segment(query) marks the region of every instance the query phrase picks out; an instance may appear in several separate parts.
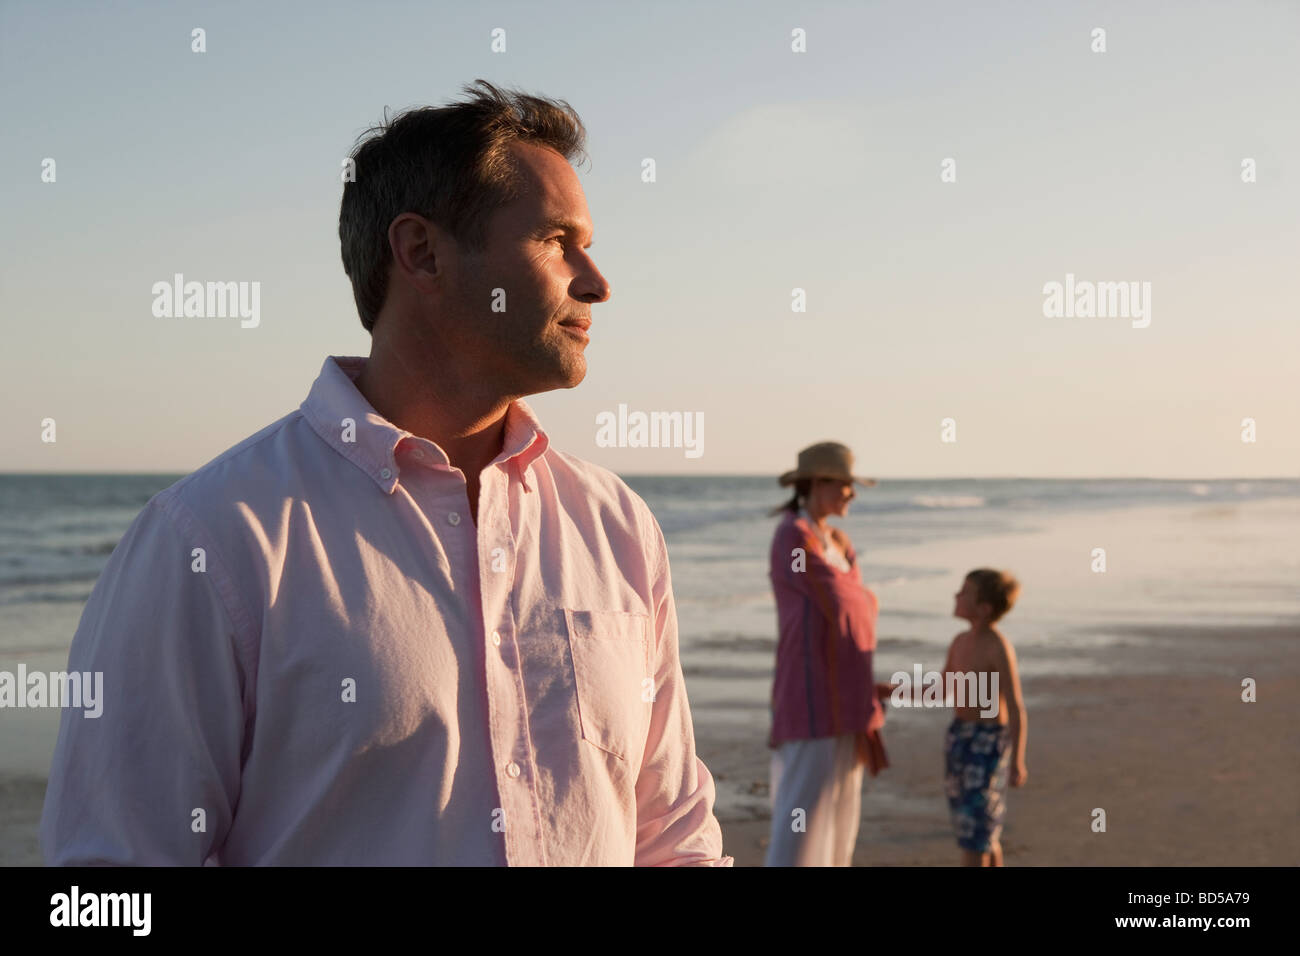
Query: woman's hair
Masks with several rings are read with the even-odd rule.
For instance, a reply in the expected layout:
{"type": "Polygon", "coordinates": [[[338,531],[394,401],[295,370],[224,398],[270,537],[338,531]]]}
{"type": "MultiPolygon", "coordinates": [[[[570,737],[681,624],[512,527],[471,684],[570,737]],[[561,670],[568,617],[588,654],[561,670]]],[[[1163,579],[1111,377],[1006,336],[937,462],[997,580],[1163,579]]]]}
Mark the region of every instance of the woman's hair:
{"type": "Polygon", "coordinates": [[[798,479],[794,484],[794,491],[791,498],[786,502],[774,508],[768,513],[769,517],[775,516],[787,511],[796,512],[811,493],[812,479],[798,479]]]}

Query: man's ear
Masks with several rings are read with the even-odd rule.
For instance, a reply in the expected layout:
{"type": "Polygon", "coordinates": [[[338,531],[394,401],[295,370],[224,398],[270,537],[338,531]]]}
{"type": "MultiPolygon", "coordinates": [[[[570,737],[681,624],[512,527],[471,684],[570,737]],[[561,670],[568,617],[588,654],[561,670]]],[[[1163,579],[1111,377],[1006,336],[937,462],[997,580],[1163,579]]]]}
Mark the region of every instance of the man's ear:
{"type": "Polygon", "coordinates": [[[438,277],[440,264],[437,253],[440,245],[445,246],[444,236],[436,225],[413,213],[404,213],[390,222],[388,236],[392,254],[390,280],[402,273],[408,282],[423,292],[429,292],[438,277]]]}

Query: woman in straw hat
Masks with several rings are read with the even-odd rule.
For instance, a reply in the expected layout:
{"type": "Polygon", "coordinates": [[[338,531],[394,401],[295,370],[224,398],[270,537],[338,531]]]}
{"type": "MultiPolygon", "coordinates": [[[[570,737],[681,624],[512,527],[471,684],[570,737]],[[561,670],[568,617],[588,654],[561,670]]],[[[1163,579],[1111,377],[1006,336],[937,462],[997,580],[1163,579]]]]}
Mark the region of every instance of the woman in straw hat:
{"type": "Polygon", "coordinates": [[[844,516],[858,484],[871,487],[876,481],[853,476],[853,455],[845,445],[825,441],[800,451],[795,469],[780,476],[779,484],[794,487],[793,498],[771,513],[783,515],[774,535],[770,557],[770,575],[777,603],[779,635],[772,699],[771,760],[772,834],[765,864],[769,866],[850,866],[858,829],[864,765],[874,777],[887,763],[880,730],[891,685],[875,683],[872,666],[878,605],[875,596],[862,582],[853,545],[843,530],[826,525],[827,516],[844,516]]]}

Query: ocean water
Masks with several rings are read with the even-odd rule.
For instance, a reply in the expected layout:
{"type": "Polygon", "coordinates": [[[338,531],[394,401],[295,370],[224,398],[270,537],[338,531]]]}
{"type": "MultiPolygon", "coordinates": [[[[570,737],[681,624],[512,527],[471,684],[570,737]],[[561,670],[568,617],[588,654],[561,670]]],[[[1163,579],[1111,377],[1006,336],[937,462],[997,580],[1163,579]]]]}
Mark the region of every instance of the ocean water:
{"type": "MultiPolygon", "coordinates": [[[[966,572],[983,565],[1011,570],[1022,583],[1021,598],[1001,626],[1017,646],[1022,676],[1116,674],[1132,661],[1114,650],[1155,640],[1133,635],[1144,627],[1196,628],[1300,622],[1300,480],[1133,480],[960,479],[883,481],[872,489],[859,488],[846,518],[830,520],[851,535],[864,581],[880,599],[876,679],[886,681],[895,670],[939,669],[951,639],[965,624],[952,616],[953,598],[966,572]],[[1096,571],[1096,548],[1105,551],[1106,571],[1096,571]]],[[[766,512],[789,496],[771,477],[625,477],[658,516],[669,545],[683,659],[696,724],[730,723],[762,733],[767,722],[776,634],[776,613],[768,576],[769,549],[775,522],[766,512]]]]}
{"type": "MultiPolygon", "coordinates": [[[[1111,647],[1138,625],[1242,625],[1300,621],[1300,480],[1098,480],[964,479],[887,481],[859,492],[845,519],[832,519],[854,540],[864,581],[881,600],[877,680],[917,663],[936,669],[960,623],[952,618],[952,597],[966,571],[978,566],[1007,567],[1022,580],[1022,597],[1003,625],[1018,648],[1023,674],[1107,673],[1111,647]],[[1094,571],[1096,547],[1106,549],[1107,571],[1094,571]]],[[[776,520],[766,513],[788,497],[771,476],[624,476],[657,516],[669,546],[682,659],[697,723],[736,722],[764,731],[776,634],[775,607],[768,579],[768,554],[776,520]]],[[[180,475],[0,475],[0,669],[61,669],[88,594],[122,533],[151,496],[180,475]]],[[[29,735],[24,749],[33,768],[47,760],[57,722],[27,710],[5,715],[3,749],[13,750],[15,736],[29,735]]]]}
{"type": "MultiPolygon", "coordinates": [[[[882,596],[882,616],[927,613],[926,607],[890,606],[882,594],[912,583],[954,573],[942,560],[918,561],[928,547],[937,557],[963,539],[1034,534],[1058,518],[1164,507],[1200,506],[1205,513],[1227,513],[1246,504],[1283,500],[1300,501],[1300,480],[1224,480],[1214,481],[986,479],[884,481],[873,489],[860,489],[846,519],[832,519],[852,536],[866,583],[882,596]]],[[[120,536],[150,498],[182,475],[0,475],[0,653],[66,649],[72,635],[58,623],[79,612],[120,536]]],[[[776,520],[766,513],[789,496],[772,478],[749,476],[628,476],[624,479],[653,509],[668,543],[684,647],[695,638],[770,635],[775,621],[767,575],[768,550],[776,520]]],[[[1176,620],[1179,594],[1151,595],[1148,610],[1176,620]]],[[[1300,592],[1300,580],[1280,565],[1278,577],[1284,591],[1300,592]]],[[[1184,527],[1183,544],[1214,551],[1214,541],[1197,542],[1194,530],[1184,527]]],[[[1300,526],[1283,527],[1279,545],[1299,538],[1300,526]]],[[[1275,608],[1279,619],[1288,617],[1295,604],[1281,599],[1275,608]]],[[[1250,564],[1245,553],[1234,556],[1232,571],[1250,564]]]]}

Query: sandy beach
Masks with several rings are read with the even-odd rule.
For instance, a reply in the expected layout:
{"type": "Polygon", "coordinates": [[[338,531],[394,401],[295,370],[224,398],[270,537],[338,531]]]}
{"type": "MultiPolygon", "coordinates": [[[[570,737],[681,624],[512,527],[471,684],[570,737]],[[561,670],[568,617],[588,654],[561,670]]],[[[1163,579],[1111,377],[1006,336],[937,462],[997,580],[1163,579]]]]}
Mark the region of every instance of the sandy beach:
{"type": "MultiPolygon", "coordinates": [[[[1300,684],[1296,664],[1300,627],[1261,627],[1243,631],[1145,628],[1131,632],[1156,647],[1116,651],[1132,657],[1134,676],[1045,678],[1024,682],[1029,721],[1027,786],[1010,792],[1003,842],[1006,864],[1083,866],[1288,865],[1300,864],[1300,760],[1295,729],[1300,723],[1300,684]],[[1257,703],[1241,702],[1241,678],[1249,676],[1257,680],[1257,703]],[[1092,812],[1097,806],[1106,810],[1106,833],[1091,831],[1092,812]]],[[[956,865],[958,857],[941,785],[942,735],[949,717],[945,710],[890,710],[885,737],[892,766],[866,783],[854,865],[956,865]]],[[[699,752],[723,787],[755,797],[747,812],[720,813],[725,847],[738,866],[762,866],[771,818],[757,803],[767,799],[768,753],[760,738],[697,725],[699,752]]]]}
{"type": "Polygon", "coordinates": [[[45,791],[45,779],[37,777],[10,775],[1,775],[0,780],[0,867],[42,865],[38,842],[38,827],[45,791]]]}
{"type": "MultiPolygon", "coordinates": [[[[1134,675],[1115,678],[1041,678],[1024,684],[1030,719],[1027,786],[1011,791],[1003,841],[1006,865],[1295,865],[1300,862],[1300,767],[1295,728],[1300,725],[1300,685],[1296,650],[1300,627],[1261,627],[1248,630],[1142,628],[1131,633],[1144,643],[1114,653],[1131,655],[1134,675]],[[1242,677],[1257,679],[1257,703],[1240,702],[1242,677]],[[1091,831],[1092,810],[1101,806],[1107,813],[1106,833],[1091,831]]],[[[885,735],[892,766],[865,786],[854,865],[954,865],[957,858],[938,771],[946,711],[914,709],[890,712],[885,735]]],[[[696,724],[698,751],[734,804],[750,799],[743,810],[720,811],[725,849],[740,866],[761,866],[770,826],[767,809],[768,750],[748,728],[696,724]]],[[[0,776],[0,866],[41,865],[36,833],[44,794],[43,778],[0,776]]]]}
{"type": "MultiPolygon", "coordinates": [[[[937,668],[958,625],[947,603],[963,569],[989,560],[1017,570],[1027,593],[1003,624],[1019,655],[1029,723],[1028,786],[1010,791],[1003,843],[1007,865],[1295,865],[1300,863],[1300,621],[1295,612],[1297,500],[1212,502],[1037,517],[1032,533],[1009,531],[926,540],[904,548],[878,546],[886,517],[863,516],[855,533],[875,565],[883,610],[875,666],[878,681],[918,663],[937,668]],[[1079,556],[1101,539],[1123,563],[1115,573],[1094,576],[1079,556]],[[1257,702],[1241,702],[1241,681],[1249,676],[1257,681],[1257,702]],[[1106,833],[1091,830],[1095,808],[1106,810],[1106,833]]],[[[727,563],[723,558],[761,554],[770,530],[765,522],[745,521],[699,536],[681,535],[673,555],[684,666],[699,754],[715,777],[726,852],[741,866],[762,865],[769,828],[767,723],[775,637],[764,563],[727,563]]],[[[958,857],[941,783],[943,731],[951,715],[942,709],[890,709],[884,732],[892,766],[865,783],[855,865],[955,865],[958,857]]],[[[0,866],[40,865],[37,831],[59,716],[54,710],[6,712],[0,731],[0,866]]],[[[27,605],[27,620],[11,619],[8,666],[62,667],[79,604],[27,605]]]]}

